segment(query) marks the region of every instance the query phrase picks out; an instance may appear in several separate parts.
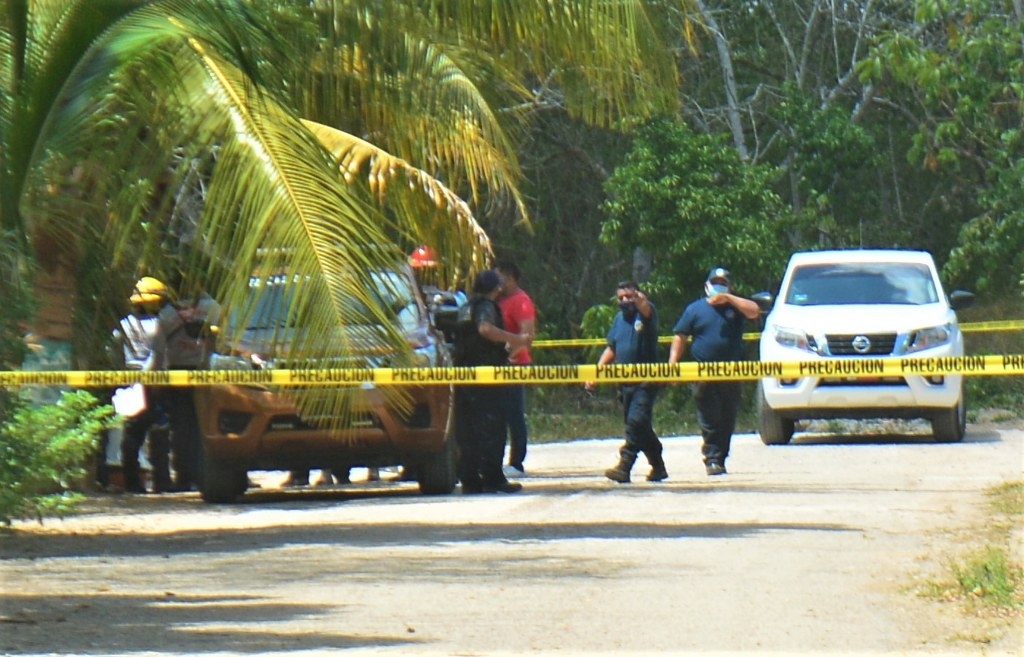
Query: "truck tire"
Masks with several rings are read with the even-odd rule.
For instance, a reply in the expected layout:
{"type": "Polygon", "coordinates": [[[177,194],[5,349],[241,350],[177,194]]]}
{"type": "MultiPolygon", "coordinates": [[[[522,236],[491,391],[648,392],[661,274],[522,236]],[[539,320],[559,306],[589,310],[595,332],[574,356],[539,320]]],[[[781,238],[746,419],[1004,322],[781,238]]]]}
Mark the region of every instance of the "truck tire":
{"type": "Polygon", "coordinates": [[[208,503],[231,503],[244,494],[248,486],[248,471],[233,468],[208,457],[204,448],[203,453],[199,483],[201,498],[208,503]]]}
{"type": "Polygon", "coordinates": [[[944,410],[931,418],[931,422],[934,440],[938,443],[950,443],[962,441],[966,432],[966,398],[965,391],[962,384],[958,403],[951,408],[944,410]]]}
{"type": "Polygon", "coordinates": [[[762,442],[767,445],[784,445],[790,443],[795,430],[795,420],[782,418],[778,413],[774,412],[768,404],[764,396],[763,385],[758,384],[758,411],[759,433],[762,442]]]}
{"type": "Polygon", "coordinates": [[[416,474],[421,493],[427,495],[443,495],[453,493],[457,482],[456,467],[456,449],[454,440],[450,435],[446,440],[442,449],[436,454],[419,461],[416,467],[416,474]]]}

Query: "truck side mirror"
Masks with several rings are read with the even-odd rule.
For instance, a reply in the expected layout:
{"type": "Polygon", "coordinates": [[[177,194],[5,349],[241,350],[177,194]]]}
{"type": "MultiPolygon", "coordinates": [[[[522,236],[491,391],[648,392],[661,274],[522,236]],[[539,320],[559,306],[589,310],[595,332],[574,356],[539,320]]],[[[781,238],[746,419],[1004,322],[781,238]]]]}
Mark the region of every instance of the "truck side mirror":
{"type": "Polygon", "coordinates": [[[961,310],[970,307],[975,302],[975,295],[969,291],[961,290],[953,290],[949,296],[949,302],[951,307],[955,310],[961,310]]]}
{"type": "Polygon", "coordinates": [[[770,292],[764,291],[753,294],[751,298],[758,306],[763,314],[770,311],[774,301],[773,295],[770,292]]]}

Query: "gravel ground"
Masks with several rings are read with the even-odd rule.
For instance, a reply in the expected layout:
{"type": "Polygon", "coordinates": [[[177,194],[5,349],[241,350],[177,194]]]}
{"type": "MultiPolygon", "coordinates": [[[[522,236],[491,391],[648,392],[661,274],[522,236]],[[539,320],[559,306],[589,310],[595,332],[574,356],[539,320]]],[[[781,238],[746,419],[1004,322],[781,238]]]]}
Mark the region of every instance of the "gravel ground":
{"type": "Polygon", "coordinates": [[[754,434],[735,437],[728,476],[708,478],[699,460],[699,439],[684,435],[665,439],[669,480],[656,485],[642,480],[647,468],[638,464],[632,485],[611,484],[600,473],[615,462],[618,439],[531,446],[524,492],[514,495],[424,497],[410,484],[387,481],[302,490],[277,488],[285,473],[259,473],[260,486],[236,505],[205,506],[195,493],[155,496],[95,495],[73,519],[19,524],[0,538],[0,653],[102,655],[384,655],[615,654],[668,653],[1024,655],[1022,619],[966,614],[957,606],[914,595],[914,591],[943,572],[947,560],[967,548],[986,518],[984,488],[1023,478],[1024,432],[1013,426],[972,425],[963,444],[933,444],[927,433],[847,435],[801,433],[791,446],[765,448],[754,434]]]}

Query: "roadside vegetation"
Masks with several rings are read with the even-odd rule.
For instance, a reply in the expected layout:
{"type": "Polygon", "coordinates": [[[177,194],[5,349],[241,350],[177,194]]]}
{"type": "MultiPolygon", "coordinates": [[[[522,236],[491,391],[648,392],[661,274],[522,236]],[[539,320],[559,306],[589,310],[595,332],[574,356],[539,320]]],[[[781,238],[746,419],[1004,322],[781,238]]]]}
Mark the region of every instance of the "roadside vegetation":
{"type": "Polygon", "coordinates": [[[0,526],[9,527],[14,519],[33,518],[41,522],[45,516],[63,516],[72,511],[83,498],[81,491],[87,487],[91,467],[95,461],[101,432],[109,426],[112,410],[109,405],[101,404],[87,391],[63,393],[56,404],[33,405],[21,400],[14,402],[8,411],[8,417],[0,425],[0,526]]]}
{"type": "MultiPolygon", "coordinates": [[[[987,618],[1008,619],[1016,625],[1024,616],[1024,564],[1020,562],[1024,541],[1024,480],[1002,484],[987,490],[988,506],[983,517],[963,531],[963,547],[958,553],[945,556],[943,574],[928,581],[917,590],[920,595],[939,601],[958,604],[964,613],[987,618]]],[[[973,640],[985,641],[984,637],[973,637],[973,640]]]]}

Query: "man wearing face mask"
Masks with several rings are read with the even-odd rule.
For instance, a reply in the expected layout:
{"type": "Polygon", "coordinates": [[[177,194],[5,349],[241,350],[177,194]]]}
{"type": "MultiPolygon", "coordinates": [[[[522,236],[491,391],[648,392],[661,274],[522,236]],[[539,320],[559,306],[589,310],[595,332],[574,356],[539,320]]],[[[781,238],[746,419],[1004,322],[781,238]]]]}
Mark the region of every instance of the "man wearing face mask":
{"type": "MultiPolygon", "coordinates": [[[[689,337],[692,337],[691,353],[694,360],[700,362],[736,361],[745,359],[743,340],[744,320],[755,320],[760,313],[755,301],[734,295],[730,271],[720,266],[710,270],[705,286],[705,297],[694,301],[686,307],[673,329],[674,337],[670,348],[669,363],[678,363],[685,353],[689,337]]],[[[709,381],[695,383],[693,387],[698,424],[701,428],[703,440],[702,453],[707,475],[712,476],[726,474],[725,461],[728,456],[741,394],[740,382],[735,381],[709,381]]]]}
{"type": "MultiPolygon", "coordinates": [[[[618,364],[651,363],[658,361],[657,350],[658,332],[656,307],[633,281],[623,281],[616,287],[619,311],[607,336],[607,345],[597,364],[604,365],[614,362],[618,364]]],[[[656,385],[641,383],[628,383],[620,386],[619,397],[622,403],[625,424],[624,443],[619,451],[620,458],[617,465],[605,471],[606,477],[619,483],[629,483],[631,470],[640,452],[644,453],[651,467],[646,479],[653,482],[662,481],[668,477],[662,454],[662,444],[652,426],[653,406],[657,392],[656,385]]],[[[588,382],[584,385],[589,392],[596,388],[596,382],[588,382]]]]}

